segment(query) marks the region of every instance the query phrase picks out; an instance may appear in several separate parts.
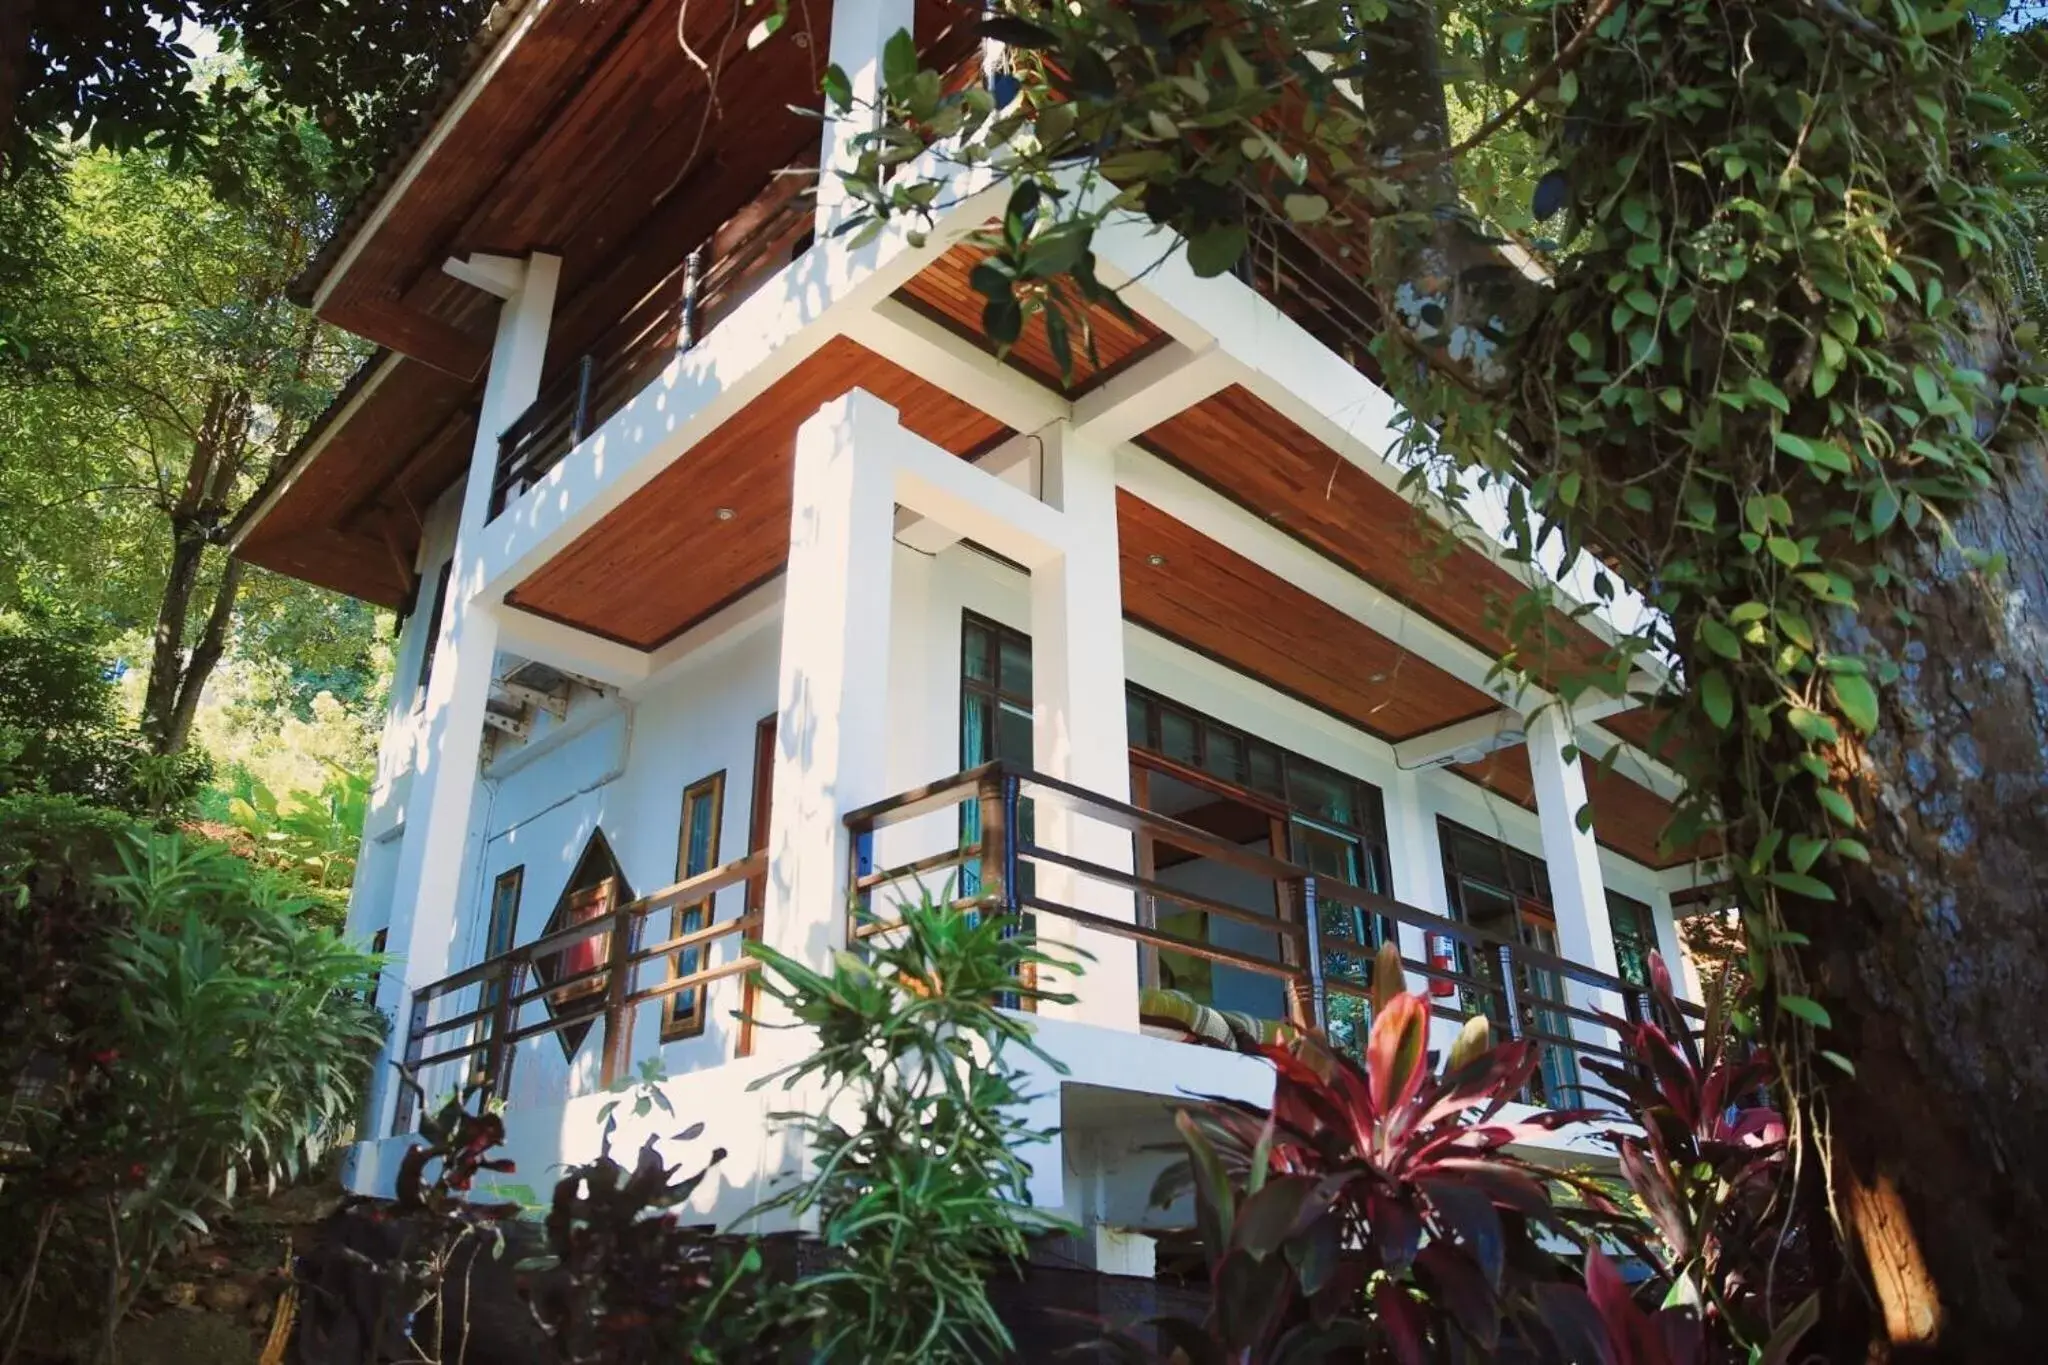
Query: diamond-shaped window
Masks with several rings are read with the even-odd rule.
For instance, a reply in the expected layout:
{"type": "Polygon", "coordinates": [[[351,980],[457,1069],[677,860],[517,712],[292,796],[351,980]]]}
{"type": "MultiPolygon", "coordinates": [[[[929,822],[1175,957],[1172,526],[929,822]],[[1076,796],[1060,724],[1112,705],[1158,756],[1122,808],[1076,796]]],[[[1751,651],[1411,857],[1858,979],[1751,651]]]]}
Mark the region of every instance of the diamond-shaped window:
{"type": "MultiPolygon", "coordinates": [[[[604,1007],[606,983],[602,974],[591,975],[607,961],[610,933],[599,933],[535,961],[535,972],[547,986],[585,976],[561,992],[542,997],[553,1017],[578,1021],[556,1031],[568,1059],[573,1059],[604,1007]]],[[[629,903],[635,897],[601,829],[594,830],[565,889],[555,905],[542,933],[549,935],[611,912],[618,905],[629,903]]]]}

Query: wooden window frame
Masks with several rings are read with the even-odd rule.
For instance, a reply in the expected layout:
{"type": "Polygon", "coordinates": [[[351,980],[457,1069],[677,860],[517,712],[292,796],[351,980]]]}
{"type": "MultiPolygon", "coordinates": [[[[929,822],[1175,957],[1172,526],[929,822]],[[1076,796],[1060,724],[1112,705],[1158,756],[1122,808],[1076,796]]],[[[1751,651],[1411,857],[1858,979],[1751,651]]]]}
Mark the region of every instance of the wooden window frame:
{"type": "MultiPolygon", "coordinates": [[[[685,787],[679,815],[675,881],[679,882],[718,867],[724,811],[726,771],[721,769],[685,787]],[[703,868],[690,867],[692,812],[708,802],[710,826],[708,852],[703,868]]],[[[705,1029],[707,992],[702,987],[670,994],[664,1004],[661,1041],[668,1042],[701,1035],[705,1029]]],[[[672,908],[669,937],[674,938],[708,926],[716,912],[713,898],[672,908]]],[[[705,950],[701,946],[679,950],[669,957],[668,980],[674,980],[701,970],[705,950]]]]}
{"type": "MultiPolygon", "coordinates": [[[[772,802],[778,735],[778,713],[772,712],[756,723],[749,816],[749,854],[765,853],[769,847],[772,824],[772,802]]],[[[751,1056],[755,1044],[754,1023],[758,1002],[758,973],[751,972],[744,975],[735,1056],[751,1056]]],[[[766,869],[745,883],[743,904],[746,915],[757,917],[765,914],[768,879],[766,869]]],[[[762,941],[759,921],[743,934],[743,943],[762,941]]]]}

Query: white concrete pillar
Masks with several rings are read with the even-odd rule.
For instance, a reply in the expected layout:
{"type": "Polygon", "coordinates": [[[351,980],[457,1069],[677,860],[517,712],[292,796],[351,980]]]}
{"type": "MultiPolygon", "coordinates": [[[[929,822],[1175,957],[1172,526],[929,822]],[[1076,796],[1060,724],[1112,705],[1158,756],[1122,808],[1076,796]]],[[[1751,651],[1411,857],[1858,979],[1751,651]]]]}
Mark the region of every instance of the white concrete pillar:
{"type": "MultiPolygon", "coordinates": [[[[1587,792],[1580,760],[1575,754],[1568,762],[1562,750],[1575,739],[1559,707],[1548,707],[1529,724],[1527,740],[1544,857],[1551,889],[1561,956],[1611,976],[1618,970],[1597,843],[1591,828],[1580,829],[1579,812],[1587,806],[1587,792]]],[[[1571,1002],[1581,1008],[1619,1014],[1622,1003],[1612,992],[1591,990],[1573,983],[1568,992],[1571,1002]]],[[[1574,1034],[1584,1041],[1614,1046],[1613,1030],[1575,1020],[1574,1034]]]]}
{"type": "Polygon", "coordinates": [[[852,139],[877,127],[877,112],[883,84],[883,53],[890,38],[900,31],[915,34],[913,0],[835,0],[831,8],[829,61],[846,73],[854,106],[842,115],[828,103],[825,112],[815,224],[818,240],[826,239],[848,215],[848,200],[838,174],[852,166],[857,156],[849,147],[852,139]]]}
{"type": "MultiPolygon", "coordinates": [[[[1034,568],[1031,576],[1034,708],[1034,768],[1117,802],[1129,802],[1129,754],[1114,461],[1110,449],[1075,437],[1063,421],[1042,432],[1042,499],[1062,513],[1063,552],[1034,568]]],[[[1046,1013],[1129,1031],[1137,1028],[1139,992],[1137,948],[1133,941],[1041,914],[1036,931],[1049,943],[1086,952],[1080,983],[1047,982],[1080,995],[1074,1006],[1046,1006],[1046,1013]]],[[[1090,862],[1127,873],[1134,864],[1129,831],[1042,805],[1035,814],[1039,842],[1090,862]]],[[[1136,898],[1128,891],[1042,864],[1037,871],[1041,895],[1120,922],[1134,922],[1136,898]]]]}
{"type": "MultiPolygon", "coordinates": [[[[815,969],[828,969],[832,953],[845,945],[850,845],[844,814],[888,795],[888,733],[893,509],[891,446],[906,438],[893,408],[858,388],[825,405],[800,428],[796,442],[791,536],[781,632],[777,735],[763,935],[765,943],[815,969]]],[[[763,1054],[785,1053],[805,1045],[797,1031],[769,1029],[762,1037],[763,1054]]],[[[772,1003],[763,999],[763,1012],[773,1021],[772,1003]]]]}
{"type": "MultiPolygon", "coordinates": [[[[1451,916],[1436,816],[1423,800],[1421,773],[1399,770],[1384,793],[1389,841],[1391,896],[1404,904],[1448,920],[1451,916]]],[[[1427,932],[1422,927],[1403,923],[1397,927],[1402,955],[1412,961],[1427,961],[1430,949],[1427,932]]],[[[1460,1025],[1449,1019],[1432,1019],[1431,1046],[1446,1054],[1460,1025]]],[[[1430,996],[1431,978],[1411,971],[1407,975],[1408,989],[1425,995],[1435,1003],[1456,1004],[1455,997],[1430,996]]]]}
{"type": "MultiPolygon", "coordinates": [[[[450,973],[462,933],[458,912],[474,793],[499,630],[496,606],[475,596],[482,583],[481,548],[498,454],[498,436],[537,396],[560,260],[537,254],[522,262],[500,262],[499,276],[508,282],[485,386],[453,554],[450,588],[431,667],[408,799],[387,946],[401,961],[398,971],[385,974],[377,1003],[396,1021],[389,1047],[402,1056],[413,990],[450,973]]],[[[396,1091],[388,1068],[379,1068],[372,1109],[378,1135],[387,1132],[396,1091]]]]}

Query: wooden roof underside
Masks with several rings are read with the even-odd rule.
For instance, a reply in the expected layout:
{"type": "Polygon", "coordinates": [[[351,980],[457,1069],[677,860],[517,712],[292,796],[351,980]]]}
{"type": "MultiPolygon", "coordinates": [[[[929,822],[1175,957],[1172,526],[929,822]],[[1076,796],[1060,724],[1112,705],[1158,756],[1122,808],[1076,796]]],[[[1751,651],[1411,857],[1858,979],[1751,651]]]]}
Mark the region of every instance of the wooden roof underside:
{"type": "MultiPolygon", "coordinates": [[[[384,203],[351,215],[347,238],[327,253],[321,317],[403,356],[396,370],[338,423],[340,404],[300,449],[316,456],[239,547],[248,561],[390,606],[402,606],[414,589],[395,567],[417,555],[419,514],[466,468],[498,301],[441,270],[448,257],[552,251],[563,260],[544,385],[648,311],[685,256],[789,169],[814,180],[820,124],[790,108],[819,106],[832,0],[792,0],[785,29],[774,41],[747,46],[757,10],[734,0],[607,0],[533,7],[528,28],[499,40],[496,72],[443,114],[437,131],[408,152],[409,173],[383,177],[384,203]],[[467,405],[467,427],[447,422],[467,405]]],[[[942,0],[918,0],[917,35],[930,54],[944,54],[970,40],[961,9],[942,0]]]]}

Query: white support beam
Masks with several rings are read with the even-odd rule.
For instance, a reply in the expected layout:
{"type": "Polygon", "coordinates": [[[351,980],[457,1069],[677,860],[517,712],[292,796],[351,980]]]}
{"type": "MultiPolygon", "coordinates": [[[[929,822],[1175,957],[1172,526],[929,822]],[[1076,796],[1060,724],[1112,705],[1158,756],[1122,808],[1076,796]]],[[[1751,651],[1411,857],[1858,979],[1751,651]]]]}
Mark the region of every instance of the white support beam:
{"type": "Polygon", "coordinates": [[[444,261],[443,271],[452,277],[503,300],[508,300],[517,295],[524,283],[526,263],[523,259],[487,253],[474,253],[467,258],[449,257],[444,261]]]}
{"type": "Polygon", "coordinates": [[[815,226],[820,241],[834,234],[858,205],[848,196],[838,173],[858,160],[851,141],[874,128],[880,115],[884,52],[889,39],[898,32],[914,30],[914,0],[836,0],[831,7],[828,60],[847,76],[852,107],[844,111],[828,108],[823,128],[815,226]]]}
{"type": "MultiPolygon", "coordinates": [[[[1575,740],[1557,709],[1547,707],[1532,719],[1528,747],[1543,853],[1550,887],[1560,955],[1611,976],[1618,970],[1599,849],[1590,827],[1581,829],[1578,814],[1588,803],[1581,758],[1565,758],[1565,747],[1575,740]]],[[[1581,1009],[1618,1014],[1622,1003],[1608,991],[1591,989],[1575,982],[1566,987],[1570,1002],[1581,1009]]],[[[1606,1047],[1616,1046],[1613,1030],[1574,1019],[1572,1032],[1583,1041],[1606,1047]]]]}
{"type": "Polygon", "coordinates": [[[1212,344],[1199,351],[1176,340],[1111,378],[1073,403],[1073,427],[1076,437],[1111,448],[1133,438],[1197,404],[1233,383],[1240,369],[1225,351],[1212,344]]]}
{"type": "MultiPolygon", "coordinates": [[[[456,923],[468,842],[470,817],[504,608],[480,593],[484,580],[482,548],[499,432],[532,402],[538,390],[559,273],[559,258],[536,254],[522,265],[518,290],[502,305],[459,517],[447,602],[429,678],[395,886],[402,890],[392,908],[387,944],[404,969],[382,977],[376,1004],[398,1023],[389,1046],[403,1048],[412,991],[450,972],[461,936],[456,923]]],[[[395,1093],[387,1068],[380,1068],[371,1112],[373,1135],[386,1133],[395,1093]]]]}
{"type": "MultiPolygon", "coordinates": [[[[974,461],[974,467],[1028,492],[1037,492],[1036,477],[1042,466],[1041,454],[1045,444],[1045,429],[1018,433],[974,461]]],[[[935,556],[960,541],[962,536],[944,523],[927,518],[908,508],[899,508],[896,520],[896,539],[900,543],[923,554],[935,556]]]]}
{"type": "Polygon", "coordinates": [[[958,336],[947,328],[893,298],[883,298],[868,309],[850,312],[844,327],[847,336],[1017,431],[1034,431],[1069,415],[1070,405],[1063,397],[958,336]]]}
{"type": "Polygon", "coordinates": [[[1394,745],[1395,761],[1404,770],[1476,762],[1498,750],[1521,744],[1526,739],[1526,722],[1520,713],[1511,708],[1503,707],[1487,714],[1466,719],[1402,740],[1394,745]]]}
{"type": "Polygon", "coordinates": [[[507,605],[499,615],[502,648],[615,688],[626,689],[645,680],[650,670],[649,656],[640,650],[507,605]]]}
{"type": "MultiPolygon", "coordinates": [[[[1128,802],[1130,767],[1114,459],[1111,451],[1058,424],[1044,436],[1043,477],[1045,503],[1058,510],[1059,552],[1033,567],[1030,586],[1033,695],[1033,764],[1039,771],[1118,802],[1128,802]]],[[[1139,1017],[1138,958],[1134,941],[1042,915],[1037,930],[1048,942],[1076,952],[1085,967],[1079,980],[1057,980],[1048,971],[1042,985],[1077,996],[1073,1004],[1046,1003],[1044,1013],[1127,1032],[1137,1030],[1139,1017]]],[[[1130,832],[1074,812],[1041,805],[1034,839],[1076,858],[1128,874],[1134,867],[1130,832]]],[[[1039,865],[1040,896],[1125,924],[1135,917],[1135,899],[1128,891],[1046,864],[1039,865]]]]}
{"type": "Polygon", "coordinates": [[[1683,778],[1672,768],[1632,743],[1601,727],[1590,725],[1576,725],[1581,747],[1589,760],[1596,763],[1604,761],[1610,751],[1615,751],[1612,770],[1668,801],[1676,801],[1686,790],[1683,778]]]}

